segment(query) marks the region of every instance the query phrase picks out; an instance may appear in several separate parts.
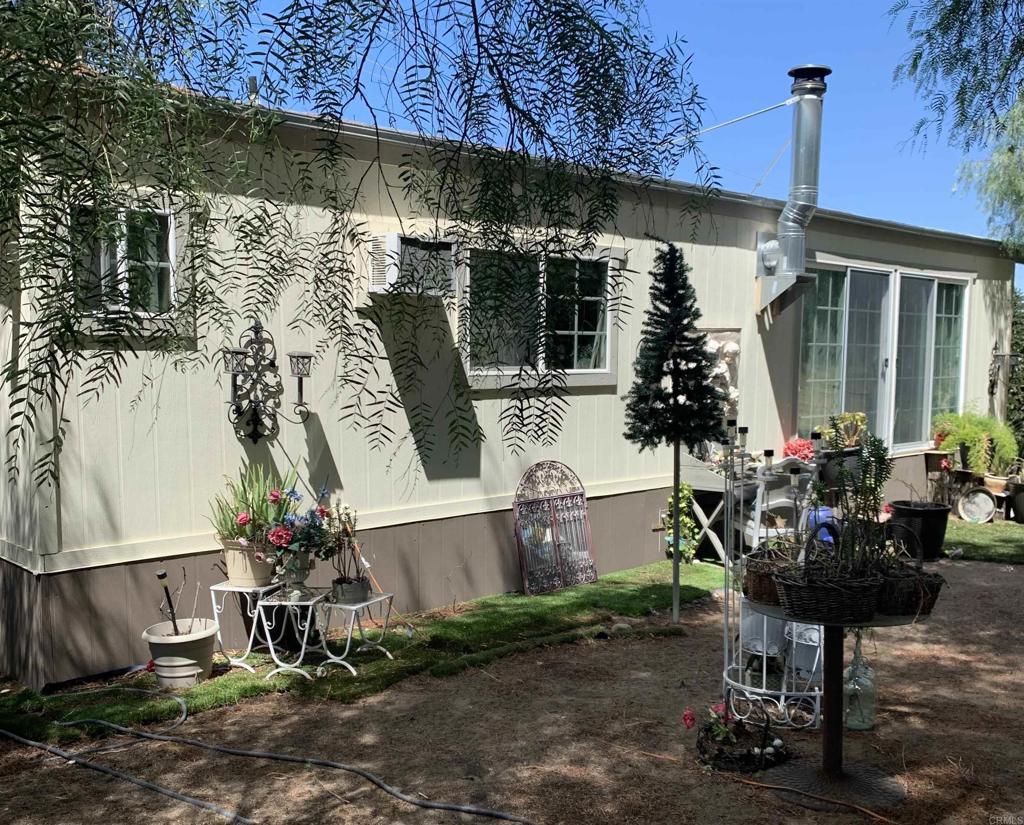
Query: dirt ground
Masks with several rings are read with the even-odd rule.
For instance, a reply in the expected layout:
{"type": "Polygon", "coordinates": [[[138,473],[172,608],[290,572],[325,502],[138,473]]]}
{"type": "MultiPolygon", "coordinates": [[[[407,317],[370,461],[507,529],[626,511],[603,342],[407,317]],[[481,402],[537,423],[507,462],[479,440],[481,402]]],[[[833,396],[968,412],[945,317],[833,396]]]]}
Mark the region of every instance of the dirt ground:
{"type": "MultiPolygon", "coordinates": [[[[720,687],[720,616],[716,600],[692,606],[684,615],[687,636],[597,641],[525,653],[452,678],[416,677],[356,705],[305,702],[290,696],[269,696],[191,718],[177,734],[244,747],[311,755],[361,765],[408,792],[432,799],[499,808],[541,823],[841,823],[868,820],[861,814],[821,814],[782,802],[771,792],[738,784],[726,775],[706,772],[694,759],[695,733],[679,724],[683,708],[713,702],[720,687]]],[[[846,754],[891,772],[908,788],[907,800],[887,816],[900,823],[1024,823],[1024,736],[1019,682],[1024,672],[1024,625],[1020,622],[1024,569],[984,563],[944,562],[937,565],[949,583],[931,620],[919,626],[879,630],[866,651],[878,674],[880,705],[875,731],[847,734],[846,754]]],[[[456,814],[423,811],[395,801],[356,777],[331,770],[224,756],[173,744],[149,743],[96,760],[226,807],[261,823],[449,823],[487,820],[456,814]]],[[[199,823],[225,821],[207,813],[28,750],[0,745],[0,823],[199,823]]],[[[818,759],[819,733],[784,734],[802,759],[818,759]]]]}

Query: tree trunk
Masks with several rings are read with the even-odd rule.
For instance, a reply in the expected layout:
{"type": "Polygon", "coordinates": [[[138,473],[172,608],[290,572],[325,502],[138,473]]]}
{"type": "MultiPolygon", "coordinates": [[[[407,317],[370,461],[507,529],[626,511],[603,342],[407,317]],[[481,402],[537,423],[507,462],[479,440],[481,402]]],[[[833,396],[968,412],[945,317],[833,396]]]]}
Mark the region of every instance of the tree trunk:
{"type": "Polygon", "coordinates": [[[677,439],[673,445],[673,544],[672,567],[672,624],[679,624],[680,598],[680,565],[681,559],[680,538],[680,444],[677,439]]]}

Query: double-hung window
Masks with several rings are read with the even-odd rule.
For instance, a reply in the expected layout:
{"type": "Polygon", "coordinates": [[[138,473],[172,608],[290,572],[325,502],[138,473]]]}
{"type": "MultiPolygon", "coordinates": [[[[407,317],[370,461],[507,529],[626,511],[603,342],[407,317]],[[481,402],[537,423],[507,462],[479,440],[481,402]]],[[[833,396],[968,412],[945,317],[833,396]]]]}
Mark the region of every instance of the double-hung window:
{"type": "Polygon", "coordinates": [[[966,288],[965,282],[940,276],[880,269],[873,270],[852,268],[812,270],[817,278],[803,294],[798,402],[798,431],[805,435],[828,422],[829,417],[843,411],[866,412],[869,428],[897,447],[921,444],[928,439],[934,415],[961,409],[962,361],[966,288]]]}
{"type": "Polygon", "coordinates": [[[114,212],[88,207],[78,207],[72,210],[71,237],[72,249],[78,253],[75,275],[78,301],[87,312],[129,311],[141,314],[161,314],[171,311],[173,295],[173,220],[169,213],[138,209],[114,212]]]}
{"type": "Polygon", "coordinates": [[[473,371],[513,371],[525,366],[577,373],[609,371],[608,261],[551,257],[544,259],[534,256],[473,249],[469,254],[468,320],[469,362],[473,371]]]}

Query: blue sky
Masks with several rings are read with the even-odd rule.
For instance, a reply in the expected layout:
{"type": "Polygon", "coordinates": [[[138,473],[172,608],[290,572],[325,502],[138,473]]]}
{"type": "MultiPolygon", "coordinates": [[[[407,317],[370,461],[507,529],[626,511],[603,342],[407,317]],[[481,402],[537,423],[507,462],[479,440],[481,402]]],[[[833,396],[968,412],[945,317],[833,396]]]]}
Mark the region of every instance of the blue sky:
{"type": "MultiPolygon", "coordinates": [[[[892,0],[812,2],[808,0],[646,0],[653,30],[661,37],[677,31],[687,42],[693,57],[693,73],[709,104],[704,123],[711,125],[786,99],[789,94],[788,69],[797,64],[822,63],[833,68],[824,108],[820,204],[825,207],[940,229],[987,235],[987,220],[972,192],[955,191],[962,155],[940,139],[930,139],[925,151],[908,145],[914,125],[926,108],[909,85],[895,86],[891,75],[910,43],[902,20],[892,23],[886,12],[892,0]]],[[[705,148],[711,162],[720,168],[724,188],[750,193],[789,135],[792,110],[786,107],[706,135],[705,148]]],[[[789,171],[788,149],[756,192],[767,196],[785,197],[789,171]]]]}

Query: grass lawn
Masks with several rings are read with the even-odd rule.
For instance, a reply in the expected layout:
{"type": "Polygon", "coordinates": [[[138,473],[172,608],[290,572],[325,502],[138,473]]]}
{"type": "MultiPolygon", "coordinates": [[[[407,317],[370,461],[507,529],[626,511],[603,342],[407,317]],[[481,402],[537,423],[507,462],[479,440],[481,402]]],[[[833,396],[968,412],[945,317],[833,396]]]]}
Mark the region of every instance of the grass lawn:
{"type": "Polygon", "coordinates": [[[997,521],[987,524],[974,524],[951,518],[948,523],[944,549],[947,553],[957,546],[963,550],[962,558],[970,560],[1007,563],[1024,563],[1024,526],[1012,521],[997,521]]]}
{"type": "MultiPolygon", "coordinates": [[[[671,605],[671,563],[666,561],[603,576],[595,583],[534,597],[510,594],[482,598],[462,605],[456,613],[426,613],[411,620],[417,631],[411,638],[397,632],[386,641],[394,660],[370,653],[363,661],[353,658],[360,674],[354,678],[344,668],[330,667],[326,676],[312,681],[283,673],[266,682],[263,677],[268,670],[269,656],[254,657],[262,665],[254,675],[237,668],[181,693],[191,714],[235,703],[244,698],[276,692],[288,692],[316,698],[350,701],[378,692],[407,677],[424,671],[441,678],[535,646],[565,643],[608,632],[607,623],[615,617],[642,618],[653,608],[661,611],[671,605]]],[[[85,736],[85,728],[64,728],[51,724],[56,720],[98,718],[124,725],[146,724],[175,718],[179,706],[171,700],[116,692],[87,696],[56,694],[45,697],[26,689],[0,697],[0,728],[37,740],[68,741],[85,736]]],[[[682,567],[681,601],[691,602],[722,586],[722,568],[706,563],[682,567]]],[[[140,688],[156,688],[155,678],[146,673],[111,683],[140,688]]],[[[682,633],[678,627],[652,626],[638,628],[635,633],[653,635],[682,633]]]]}

